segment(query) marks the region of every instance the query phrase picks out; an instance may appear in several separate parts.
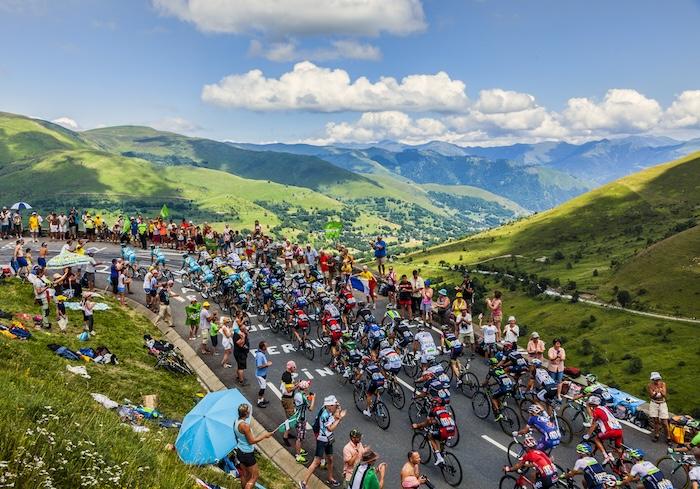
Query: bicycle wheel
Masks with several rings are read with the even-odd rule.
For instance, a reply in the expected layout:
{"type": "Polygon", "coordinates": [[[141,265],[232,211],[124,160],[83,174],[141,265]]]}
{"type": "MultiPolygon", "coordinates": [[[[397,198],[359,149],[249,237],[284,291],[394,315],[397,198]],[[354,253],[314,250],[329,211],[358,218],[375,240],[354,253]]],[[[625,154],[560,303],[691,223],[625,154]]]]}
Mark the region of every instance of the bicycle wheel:
{"type": "Polygon", "coordinates": [[[162,275],[165,280],[174,280],[173,272],[166,268],[162,270],[162,275]]]}
{"type": "Polygon", "coordinates": [[[390,415],[387,405],[382,401],[376,401],[374,408],[373,417],[378,426],[383,430],[387,430],[390,425],[390,415]]]}
{"type": "Polygon", "coordinates": [[[454,373],[451,367],[450,362],[448,359],[444,359],[440,361],[440,365],[448,376],[451,383],[454,376],[454,373]]]}
{"type": "Polygon", "coordinates": [[[500,427],[505,434],[510,435],[514,431],[519,431],[521,426],[520,419],[515,410],[508,406],[504,406],[501,410],[503,417],[499,422],[500,427]]]}
{"type": "Polygon", "coordinates": [[[462,394],[466,396],[467,398],[472,399],[474,395],[479,389],[479,382],[477,377],[474,373],[470,372],[465,372],[461,378],[462,382],[459,387],[462,394]]]}
{"type": "Polygon", "coordinates": [[[184,287],[190,288],[192,285],[191,277],[189,273],[185,272],[181,275],[182,285],[184,287]]]}
{"type": "Polygon", "coordinates": [[[418,403],[414,401],[409,405],[408,412],[411,423],[419,423],[424,420],[427,414],[422,403],[418,403]]]}
{"type": "Polygon", "coordinates": [[[357,410],[361,412],[366,409],[366,399],[365,397],[364,386],[360,383],[355,384],[353,391],[353,399],[357,410]]]}
{"type": "Polygon", "coordinates": [[[446,442],[445,441],[445,446],[452,448],[456,447],[458,445],[460,438],[460,434],[458,426],[455,423],[455,433],[452,437],[448,438],[446,442]]]}
{"type": "Polygon", "coordinates": [[[671,456],[664,456],[656,462],[656,466],[661,470],[666,478],[672,482],[674,488],[683,489],[689,486],[689,478],[688,473],[683,464],[678,464],[671,456]]]}
{"type": "Polygon", "coordinates": [[[138,278],[144,278],[148,272],[148,269],[144,266],[139,266],[136,272],[138,278]]]}
{"type": "Polygon", "coordinates": [[[568,420],[574,435],[578,435],[584,433],[586,427],[583,425],[586,421],[584,413],[578,409],[569,405],[567,405],[562,412],[560,419],[565,418],[568,420]]]}
{"type": "Polygon", "coordinates": [[[331,347],[329,343],[323,343],[323,344],[320,351],[320,356],[322,363],[327,364],[325,365],[330,365],[330,364],[332,360],[331,351],[331,347]]]}
{"type": "Polygon", "coordinates": [[[513,466],[517,462],[518,462],[521,457],[525,452],[524,448],[520,442],[513,440],[508,446],[507,457],[509,466],[513,466]]]}
{"type": "Polygon", "coordinates": [[[273,333],[278,333],[279,331],[279,323],[275,317],[273,316],[269,316],[265,319],[268,323],[268,325],[273,333]]]}
{"type": "Polygon", "coordinates": [[[489,415],[491,411],[491,405],[489,397],[485,393],[481,391],[477,391],[474,395],[472,399],[472,407],[475,415],[480,419],[486,419],[489,415]]]}
{"type": "Polygon", "coordinates": [[[306,357],[307,358],[311,361],[313,360],[315,353],[315,349],[313,344],[307,339],[304,342],[303,350],[306,357]]]}
{"type": "Polygon", "coordinates": [[[402,409],[405,405],[405,394],[403,388],[400,383],[396,379],[389,384],[388,392],[391,397],[391,402],[394,407],[398,409],[402,409]]]}
{"type": "Polygon", "coordinates": [[[403,369],[407,376],[411,378],[415,378],[419,369],[418,363],[414,355],[406,355],[404,359],[403,369]]]}
{"type": "Polygon", "coordinates": [[[425,434],[421,432],[415,432],[412,438],[412,450],[418,452],[421,460],[421,464],[427,464],[430,460],[432,455],[432,451],[429,443],[427,438],[425,434]]]}
{"type": "Polygon", "coordinates": [[[572,428],[568,420],[558,416],[556,419],[557,421],[561,438],[561,443],[567,445],[571,444],[573,440],[574,436],[572,428]]]}
{"type": "Polygon", "coordinates": [[[444,452],[443,457],[445,461],[440,467],[443,477],[448,484],[453,487],[457,487],[461,483],[463,475],[461,465],[456,456],[449,452],[444,452]]]}
{"type": "Polygon", "coordinates": [[[499,484],[499,489],[520,489],[520,486],[518,486],[518,481],[516,477],[508,474],[501,477],[499,484]]]}
{"type": "Polygon", "coordinates": [[[522,418],[526,423],[531,416],[528,411],[531,405],[535,404],[532,398],[528,397],[521,399],[518,403],[519,411],[522,418]]]}

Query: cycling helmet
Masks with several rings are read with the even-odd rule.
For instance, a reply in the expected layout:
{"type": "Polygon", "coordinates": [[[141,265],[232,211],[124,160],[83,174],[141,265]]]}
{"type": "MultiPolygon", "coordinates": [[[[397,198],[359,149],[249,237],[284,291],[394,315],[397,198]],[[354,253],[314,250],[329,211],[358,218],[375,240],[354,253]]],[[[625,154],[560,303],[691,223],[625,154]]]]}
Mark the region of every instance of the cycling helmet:
{"type": "Polygon", "coordinates": [[[302,294],[300,290],[299,289],[295,289],[292,291],[292,295],[296,298],[302,297],[301,296],[302,294]]]}
{"type": "Polygon", "coordinates": [[[323,305],[331,303],[333,301],[328,297],[323,297],[322,300],[323,305]]]}
{"type": "Polygon", "coordinates": [[[534,437],[528,434],[524,438],[522,442],[522,445],[527,448],[533,448],[537,446],[537,442],[534,437]]]}
{"type": "Polygon", "coordinates": [[[499,362],[498,358],[494,357],[491,357],[489,360],[490,365],[497,365],[499,362]]]}
{"type": "Polygon", "coordinates": [[[503,345],[503,350],[506,352],[510,352],[512,349],[513,351],[513,343],[509,342],[505,342],[503,345]]]}
{"type": "Polygon", "coordinates": [[[296,305],[301,308],[302,307],[304,307],[308,305],[308,302],[306,298],[302,297],[298,297],[296,300],[296,305]]]}
{"type": "Polygon", "coordinates": [[[603,487],[610,487],[610,488],[619,486],[618,485],[618,481],[616,477],[614,475],[610,474],[603,474],[603,487]]]}
{"type": "Polygon", "coordinates": [[[592,446],[588,443],[581,443],[576,446],[576,452],[579,454],[583,454],[587,455],[591,454],[593,450],[592,446]]]}
{"type": "Polygon", "coordinates": [[[362,435],[362,434],[358,429],[354,428],[350,431],[350,432],[349,436],[354,438],[355,437],[361,437],[362,435]]]}
{"type": "Polygon", "coordinates": [[[542,411],[542,409],[540,405],[536,404],[531,404],[528,409],[528,413],[532,415],[539,415],[542,411]]]}
{"type": "Polygon", "coordinates": [[[442,324],[440,328],[443,332],[446,332],[450,330],[452,328],[448,325],[446,324],[442,324]]]}
{"type": "Polygon", "coordinates": [[[380,348],[383,349],[391,347],[388,341],[388,340],[382,340],[380,343],[380,348]]]}
{"type": "Polygon", "coordinates": [[[377,323],[375,316],[371,314],[370,314],[365,317],[365,322],[374,324],[377,323]]]}
{"type": "Polygon", "coordinates": [[[641,449],[631,449],[627,452],[629,456],[629,457],[633,459],[639,460],[644,458],[645,452],[641,449]]]}
{"type": "Polygon", "coordinates": [[[496,360],[499,362],[503,360],[504,356],[502,352],[497,352],[495,355],[496,360]]]}
{"type": "Polygon", "coordinates": [[[542,361],[539,359],[533,359],[531,362],[532,365],[536,367],[541,367],[542,365],[542,361]]]}
{"type": "Polygon", "coordinates": [[[588,373],[590,374],[586,374],[585,377],[587,380],[589,384],[593,384],[597,382],[597,378],[594,374],[588,373]]]}
{"type": "Polygon", "coordinates": [[[588,404],[590,405],[599,406],[601,403],[601,399],[597,396],[590,396],[587,401],[588,404]]]}

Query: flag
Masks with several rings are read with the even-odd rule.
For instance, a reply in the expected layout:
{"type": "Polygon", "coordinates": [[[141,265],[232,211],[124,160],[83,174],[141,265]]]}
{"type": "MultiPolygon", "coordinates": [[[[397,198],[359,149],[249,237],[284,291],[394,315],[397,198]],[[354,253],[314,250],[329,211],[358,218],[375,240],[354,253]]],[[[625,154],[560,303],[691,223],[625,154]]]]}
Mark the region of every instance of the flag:
{"type": "Polygon", "coordinates": [[[364,294],[368,295],[370,290],[369,287],[369,281],[358,276],[351,276],[350,279],[350,283],[352,288],[359,291],[364,293],[364,294]]]}
{"type": "Polygon", "coordinates": [[[168,218],[169,214],[170,216],[169,210],[166,204],[163,204],[163,205],[160,212],[160,216],[163,218],[168,218]]]}
{"type": "Polygon", "coordinates": [[[276,431],[280,433],[284,433],[284,432],[295,428],[297,424],[299,416],[299,412],[296,412],[291,415],[291,417],[280,424],[276,431]]]}
{"type": "Polygon", "coordinates": [[[342,223],[339,221],[329,221],[324,227],[325,234],[327,239],[335,239],[339,238],[343,227],[342,223]]]}

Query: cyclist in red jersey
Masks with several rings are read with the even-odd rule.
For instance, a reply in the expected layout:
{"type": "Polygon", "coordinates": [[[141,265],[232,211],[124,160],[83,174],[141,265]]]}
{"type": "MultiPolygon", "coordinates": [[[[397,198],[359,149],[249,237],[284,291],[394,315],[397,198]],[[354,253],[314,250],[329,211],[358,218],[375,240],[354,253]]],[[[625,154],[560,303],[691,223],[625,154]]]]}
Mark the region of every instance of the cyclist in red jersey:
{"type": "Polygon", "coordinates": [[[522,443],[526,450],[526,452],[514,466],[510,467],[508,466],[504,467],[504,472],[510,472],[517,471],[522,468],[532,468],[536,470],[535,480],[533,484],[533,489],[548,489],[552,487],[557,483],[558,477],[557,469],[550,457],[545,453],[536,449],[537,441],[531,436],[527,434],[522,443]]]}
{"type": "Polygon", "coordinates": [[[591,411],[592,421],[591,426],[587,434],[583,438],[587,440],[592,436],[595,430],[599,431],[593,440],[596,446],[605,456],[604,463],[613,461],[612,455],[607,453],[603,445],[603,440],[611,440],[614,444],[619,458],[622,454],[623,438],[623,431],[619,422],[608,408],[600,405],[602,400],[596,396],[590,396],[587,403],[591,411]]]}

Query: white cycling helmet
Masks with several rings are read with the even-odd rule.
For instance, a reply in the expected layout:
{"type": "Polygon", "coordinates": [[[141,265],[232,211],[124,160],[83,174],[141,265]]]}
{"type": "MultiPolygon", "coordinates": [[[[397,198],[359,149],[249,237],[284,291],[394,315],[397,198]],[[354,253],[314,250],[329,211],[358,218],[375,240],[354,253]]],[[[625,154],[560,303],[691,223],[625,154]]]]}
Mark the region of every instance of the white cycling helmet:
{"type": "Polygon", "coordinates": [[[587,401],[588,404],[590,405],[599,406],[601,403],[601,399],[597,396],[590,396],[587,401]]]}
{"type": "Polygon", "coordinates": [[[542,411],[542,409],[540,405],[536,404],[532,404],[528,409],[528,413],[535,416],[541,413],[542,411]]]}

